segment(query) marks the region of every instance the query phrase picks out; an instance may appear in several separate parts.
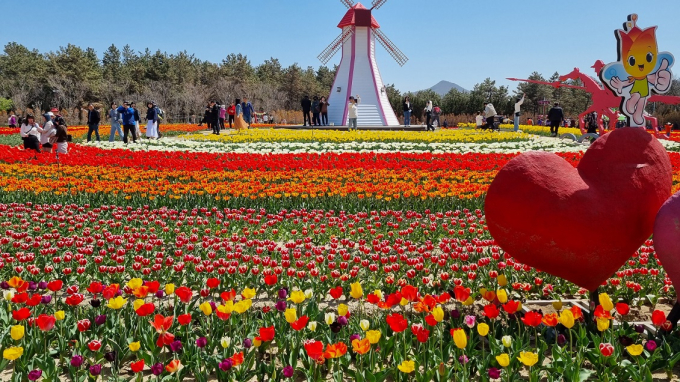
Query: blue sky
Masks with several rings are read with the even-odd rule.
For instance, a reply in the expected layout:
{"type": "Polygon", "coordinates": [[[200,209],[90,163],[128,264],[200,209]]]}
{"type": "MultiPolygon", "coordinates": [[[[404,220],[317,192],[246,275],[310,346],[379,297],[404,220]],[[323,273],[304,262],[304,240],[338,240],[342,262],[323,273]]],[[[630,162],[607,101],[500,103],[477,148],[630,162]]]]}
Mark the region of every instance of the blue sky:
{"type": "MultiPolygon", "coordinates": [[[[555,72],[565,73],[577,66],[587,72],[597,58],[609,62],[616,59],[616,42],[613,30],[620,28],[629,13],[638,13],[641,27],[659,25],[657,36],[660,50],[670,51],[680,58],[680,40],[678,34],[680,0],[497,0],[475,1],[449,0],[389,0],[374,15],[385,33],[411,60],[400,68],[382,48],[378,49],[377,58],[384,81],[403,91],[426,89],[441,80],[452,81],[468,89],[488,76],[514,89],[517,84],[504,79],[508,77],[526,78],[534,70],[548,76],[555,72]]],[[[340,33],[336,25],[347,10],[340,0],[221,0],[205,1],[166,0],[123,2],[71,0],[67,2],[50,0],[2,0],[1,13],[5,21],[13,14],[12,28],[3,24],[0,40],[2,44],[14,41],[46,53],[69,43],[95,49],[99,55],[113,42],[120,47],[128,44],[138,52],[148,48],[172,53],[185,50],[204,60],[219,62],[230,53],[243,53],[256,65],[271,57],[278,57],[284,67],[296,62],[303,67],[321,65],[316,56],[340,33]],[[46,23],[48,16],[52,19],[49,28],[46,23]]],[[[340,63],[338,54],[329,64],[340,63]]]]}

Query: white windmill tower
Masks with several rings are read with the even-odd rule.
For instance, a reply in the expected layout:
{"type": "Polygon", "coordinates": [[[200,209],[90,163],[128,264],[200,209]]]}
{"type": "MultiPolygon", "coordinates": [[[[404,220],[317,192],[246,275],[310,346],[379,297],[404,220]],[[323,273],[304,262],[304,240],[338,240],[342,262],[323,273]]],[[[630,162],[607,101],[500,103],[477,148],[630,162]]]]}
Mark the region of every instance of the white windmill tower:
{"type": "Polygon", "coordinates": [[[342,32],[318,57],[324,65],[333,57],[338,50],[342,49],[342,58],[328,100],[329,104],[328,113],[329,122],[335,125],[347,125],[348,119],[348,98],[352,95],[358,95],[362,98],[358,108],[358,126],[398,126],[399,122],[390,104],[375,58],[376,39],[380,43],[401,67],[407,62],[408,58],[379,30],[380,26],[371,14],[372,10],[380,8],[387,0],[373,0],[372,6],[369,10],[360,3],[354,4],[352,0],[341,0],[349,9],[338,25],[342,32]]]}

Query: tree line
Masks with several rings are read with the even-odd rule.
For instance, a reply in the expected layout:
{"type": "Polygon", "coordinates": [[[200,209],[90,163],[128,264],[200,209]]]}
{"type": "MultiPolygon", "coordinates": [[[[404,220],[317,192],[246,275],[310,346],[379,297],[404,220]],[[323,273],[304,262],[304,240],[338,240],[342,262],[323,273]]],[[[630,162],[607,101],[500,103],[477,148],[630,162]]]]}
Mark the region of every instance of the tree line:
{"type": "MultiPolygon", "coordinates": [[[[108,47],[101,57],[91,48],[84,49],[71,44],[45,54],[13,42],[6,44],[0,58],[0,110],[23,112],[27,109],[43,111],[55,106],[65,111],[65,116],[70,123],[82,123],[83,112],[89,102],[97,103],[106,107],[112,102],[130,100],[142,104],[150,100],[156,101],[164,110],[170,122],[188,121],[191,115],[201,116],[208,100],[216,99],[226,103],[236,98],[250,98],[257,111],[297,110],[304,95],[327,95],[331,89],[337,68],[324,66],[302,68],[296,63],[284,68],[277,58],[271,58],[258,65],[253,65],[245,54],[231,54],[218,63],[201,60],[185,51],[173,54],[157,51],[135,52],[128,44],[120,49],[114,44],[108,47]]],[[[431,90],[401,93],[393,84],[385,87],[393,109],[400,115],[404,97],[409,96],[417,116],[429,99],[439,106],[443,114],[470,115],[482,110],[483,102],[492,102],[499,114],[512,115],[515,101],[525,92],[526,97],[522,110],[528,115],[544,114],[545,110],[539,100],[560,101],[567,116],[574,117],[587,108],[590,102],[589,95],[581,89],[561,88],[523,82],[512,92],[508,86],[497,86],[495,81],[488,78],[465,93],[453,89],[442,97],[431,90]]],[[[541,74],[535,72],[528,78],[542,81],[557,81],[557,72],[545,80],[541,74]]],[[[670,93],[680,95],[680,87],[676,78],[670,93]]],[[[662,107],[661,111],[676,112],[678,107],[662,107]]]]}

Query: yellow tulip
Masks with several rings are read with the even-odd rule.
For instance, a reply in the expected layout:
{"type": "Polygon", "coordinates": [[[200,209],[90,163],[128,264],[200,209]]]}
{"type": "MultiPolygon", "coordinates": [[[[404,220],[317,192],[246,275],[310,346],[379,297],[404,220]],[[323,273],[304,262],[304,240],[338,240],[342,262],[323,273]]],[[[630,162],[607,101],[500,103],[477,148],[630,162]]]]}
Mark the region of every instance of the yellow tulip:
{"type": "Polygon", "coordinates": [[[407,374],[413,372],[415,369],[415,363],[414,361],[404,360],[399,366],[398,364],[398,369],[402,372],[407,374]]]}
{"type": "Polygon", "coordinates": [[[343,304],[339,304],[338,309],[338,315],[341,316],[345,316],[347,315],[349,311],[349,307],[347,305],[343,304]]]}
{"type": "Polygon", "coordinates": [[[212,314],[212,307],[209,302],[202,302],[204,303],[200,304],[199,308],[204,314],[204,315],[208,316],[212,314]]]}
{"type": "Polygon", "coordinates": [[[143,280],[140,278],[132,278],[127,284],[132,290],[136,289],[143,285],[143,280]]]}
{"type": "Polygon", "coordinates": [[[506,348],[510,348],[512,344],[513,340],[511,336],[510,336],[507,335],[502,337],[502,343],[506,348]]]}
{"type": "Polygon", "coordinates": [[[562,308],[563,304],[561,300],[556,300],[558,301],[553,301],[552,304],[553,308],[557,311],[560,311],[562,308]]]}
{"type": "Polygon", "coordinates": [[[304,292],[300,291],[293,291],[288,299],[289,300],[296,304],[299,304],[305,301],[305,296],[304,292]]]}
{"type": "Polygon", "coordinates": [[[251,299],[255,297],[256,296],[256,292],[254,288],[245,288],[242,292],[241,294],[244,299],[251,299]]]}
{"type": "Polygon", "coordinates": [[[364,319],[360,321],[360,325],[361,329],[365,332],[370,328],[370,323],[368,320],[364,319]]]}
{"type": "Polygon", "coordinates": [[[598,330],[602,332],[608,329],[610,325],[610,320],[606,318],[602,318],[598,317],[596,321],[597,321],[597,326],[598,330]]]}
{"type": "Polygon", "coordinates": [[[65,319],[65,312],[62,310],[61,310],[54,313],[54,316],[57,321],[60,321],[65,319]]]}
{"type": "Polygon", "coordinates": [[[11,327],[11,329],[10,333],[13,340],[17,341],[21,340],[24,336],[25,334],[25,330],[24,326],[20,325],[15,325],[11,327]]]}
{"type": "Polygon", "coordinates": [[[145,301],[142,299],[136,299],[133,303],[133,310],[137,311],[143,304],[144,306],[145,301]]]}
{"type": "Polygon", "coordinates": [[[377,330],[368,330],[370,331],[366,331],[366,337],[372,345],[373,344],[377,344],[379,341],[381,337],[381,332],[377,330]]]}
{"type": "Polygon", "coordinates": [[[643,346],[640,344],[634,344],[626,347],[627,351],[633,356],[637,356],[641,354],[643,350],[643,346]]]}
{"type": "Polygon", "coordinates": [[[171,295],[174,293],[175,289],[175,285],[171,283],[165,285],[165,291],[166,295],[171,295]]]}
{"type": "Polygon", "coordinates": [[[118,296],[114,298],[108,300],[107,306],[112,309],[117,310],[121,309],[126,303],[127,299],[122,298],[122,296],[118,296]]]}
{"type": "Polygon", "coordinates": [[[3,358],[4,358],[10,361],[13,361],[17,359],[22,356],[23,352],[23,348],[21,347],[8,347],[10,348],[6,348],[3,352],[3,358]]]}
{"type": "Polygon", "coordinates": [[[261,346],[262,342],[263,341],[256,339],[258,338],[254,338],[252,342],[253,342],[253,346],[257,347],[256,348],[261,346]]]}
{"type": "Polygon", "coordinates": [[[406,299],[402,297],[402,299],[400,301],[400,305],[403,306],[404,306],[408,305],[409,301],[406,299]]]}
{"type": "Polygon", "coordinates": [[[248,299],[247,300],[243,300],[233,305],[233,310],[240,314],[242,314],[248,310],[252,305],[252,300],[248,299]]]}
{"type": "Polygon", "coordinates": [[[474,302],[474,300],[471,296],[469,297],[463,302],[462,301],[462,305],[467,306],[469,306],[473,304],[474,302]]]}
{"type": "Polygon", "coordinates": [[[559,322],[564,326],[570,329],[574,326],[575,323],[573,314],[571,310],[566,309],[561,312],[559,319],[559,322]]]}
{"type": "Polygon", "coordinates": [[[504,287],[508,284],[508,282],[506,276],[503,274],[502,274],[498,276],[497,279],[499,286],[504,287]]]}
{"type": "Polygon", "coordinates": [[[292,308],[288,308],[284,313],[284,315],[286,320],[289,324],[295,322],[297,319],[297,313],[296,309],[292,308]]]}
{"type": "Polygon", "coordinates": [[[139,341],[135,342],[133,342],[129,344],[129,350],[133,352],[135,352],[139,350],[141,346],[139,341]]]}
{"type": "Polygon", "coordinates": [[[477,330],[479,335],[482,336],[487,336],[488,332],[489,332],[489,328],[488,324],[484,323],[481,323],[477,325],[477,330]]]}
{"type": "Polygon", "coordinates": [[[518,361],[519,360],[526,366],[531,367],[537,363],[538,361],[538,354],[531,352],[520,352],[520,357],[518,357],[518,361]]]}
{"type": "Polygon", "coordinates": [[[309,330],[313,332],[315,332],[317,328],[318,323],[316,321],[312,321],[308,323],[307,328],[309,330]]]}
{"type": "Polygon", "coordinates": [[[233,301],[229,300],[223,304],[218,306],[217,309],[220,313],[226,314],[230,314],[232,313],[234,309],[234,305],[233,301]]]}
{"type": "Polygon", "coordinates": [[[459,348],[462,349],[466,348],[467,344],[467,336],[464,330],[462,329],[454,329],[453,333],[453,337],[455,345],[459,348]]]}
{"type": "Polygon", "coordinates": [[[359,282],[355,282],[350,285],[351,289],[350,294],[351,297],[355,299],[360,299],[363,295],[363,290],[361,285],[359,282]]]}
{"type": "Polygon", "coordinates": [[[599,296],[599,300],[600,304],[605,311],[610,311],[614,309],[614,305],[611,299],[608,295],[607,293],[600,293],[599,296]]]}
{"type": "Polygon", "coordinates": [[[507,353],[503,353],[495,357],[500,366],[502,367],[506,367],[508,366],[510,362],[510,358],[508,354],[507,353]]]}
{"type": "Polygon", "coordinates": [[[440,305],[438,305],[432,310],[432,314],[434,318],[437,322],[442,322],[444,318],[444,312],[440,305]]]}
{"type": "Polygon", "coordinates": [[[502,304],[505,304],[508,300],[507,291],[506,293],[505,289],[500,289],[496,292],[497,298],[502,304]]]}

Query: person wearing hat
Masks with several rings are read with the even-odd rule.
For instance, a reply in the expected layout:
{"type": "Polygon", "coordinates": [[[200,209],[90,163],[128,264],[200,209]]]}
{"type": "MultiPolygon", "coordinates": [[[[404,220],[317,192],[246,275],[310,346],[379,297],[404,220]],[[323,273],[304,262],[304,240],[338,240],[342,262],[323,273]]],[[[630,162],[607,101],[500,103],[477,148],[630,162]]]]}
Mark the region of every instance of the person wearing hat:
{"type": "Polygon", "coordinates": [[[53,113],[53,117],[51,119],[55,125],[62,125],[66,126],[66,123],[64,119],[61,115],[58,108],[54,107],[49,111],[53,113]]]}
{"type": "MultiPolygon", "coordinates": [[[[125,101],[122,106],[118,107],[117,112],[122,116],[124,133],[123,136],[123,141],[126,145],[128,142],[128,134],[132,135],[133,142],[136,143],[137,138],[135,125],[134,114],[134,109],[131,107],[129,102],[125,101]]],[[[148,137],[148,131],[147,134],[148,137]]]]}
{"type": "Polygon", "coordinates": [[[53,138],[56,134],[56,129],[51,119],[55,116],[52,112],[48,112],[43,115],[45,122],[43,126],[43,130],[40,135],[40,142],[42,146],[42,152],[52,152],[53,138]]]}
{"type": "Polygon", "coordinates": [[[90,142],[93,131],[98,142],[100,141],[99,130],[99,126],[101,119],[99,111],[95,109],[92,103],[89,103],[88,106],[87,123],[88,125],[87,142],[90,142]]]}

